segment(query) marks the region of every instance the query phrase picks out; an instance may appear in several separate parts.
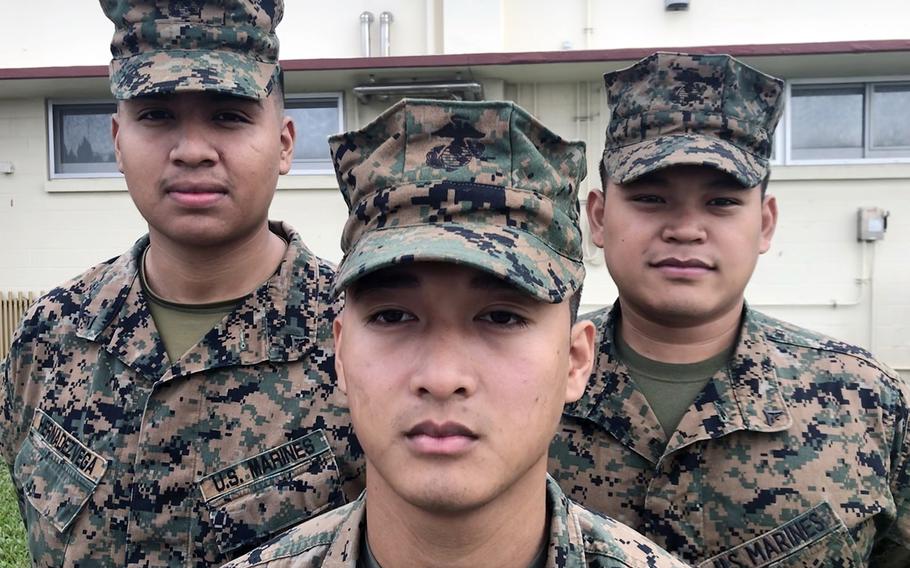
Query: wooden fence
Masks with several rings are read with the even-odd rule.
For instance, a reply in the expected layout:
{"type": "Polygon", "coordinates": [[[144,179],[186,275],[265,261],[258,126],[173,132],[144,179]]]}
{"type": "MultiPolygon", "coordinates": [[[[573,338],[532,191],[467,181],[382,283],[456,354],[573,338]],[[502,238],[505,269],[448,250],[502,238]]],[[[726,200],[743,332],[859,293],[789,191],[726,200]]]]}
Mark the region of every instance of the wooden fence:
{"type": "Polygon", "coordinates": [[[19,292],[15,293],[9,292],[4,293],[0,292],[0,360],[4,359],[8,354],[10,345],[15,331],[29,306],[40,296],[40,293],[32,292],[19,292]]]}

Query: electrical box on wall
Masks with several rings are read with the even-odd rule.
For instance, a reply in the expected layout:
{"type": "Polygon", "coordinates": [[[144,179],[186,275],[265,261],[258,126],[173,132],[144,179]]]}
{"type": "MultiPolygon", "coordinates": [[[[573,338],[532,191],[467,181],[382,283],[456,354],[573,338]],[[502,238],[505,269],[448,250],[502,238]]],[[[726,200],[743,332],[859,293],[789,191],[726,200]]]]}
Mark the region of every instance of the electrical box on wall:
{"type": "Polygon", "coordinates": [[[857,241],[875,241],[883,239],[887,228],[887,223],[889,212],[877,207],[872,207],[868,208],[858,208],[858,224],[857,241]]]}

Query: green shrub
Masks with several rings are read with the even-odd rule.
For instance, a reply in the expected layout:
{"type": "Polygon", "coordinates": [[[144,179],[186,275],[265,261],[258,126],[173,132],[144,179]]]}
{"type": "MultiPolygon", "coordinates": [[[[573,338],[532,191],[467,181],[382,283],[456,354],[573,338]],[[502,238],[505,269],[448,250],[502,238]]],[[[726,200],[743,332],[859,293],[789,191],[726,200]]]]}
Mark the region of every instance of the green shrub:
{"type": "Polygon", "coordinates": [[[9,468],[0,460],[0,568],[17,568],[30,566],[26,543],[24,527],[22,523],[15,493],[9,474],[9,468]]]}

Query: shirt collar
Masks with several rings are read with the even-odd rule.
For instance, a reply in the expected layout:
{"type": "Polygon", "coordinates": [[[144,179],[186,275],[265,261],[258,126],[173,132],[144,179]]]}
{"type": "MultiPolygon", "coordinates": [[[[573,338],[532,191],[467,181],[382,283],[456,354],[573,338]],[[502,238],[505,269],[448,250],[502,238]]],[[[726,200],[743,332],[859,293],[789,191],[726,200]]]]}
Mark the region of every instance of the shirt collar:
{"type": "Polygon", "coordinates": [[[625,366],[616,356],[613,340],[615,330],[621,316],[618,301],[612,309],[597,312],[590,317],[598,327],[598,350],[588,390],[580,400],[566,407],[567,415],[595,421],[622,443],[656,464],[661,456],[702,439],[717,438],[738,430],[769,432],[785,430],[793,423],[780,389],[779,374],[773,354],[774,346],[768,334],[774,332],[762,325],[759,314],[745,306],[739,337],[730,362],[715,375],[693,403],[697,412],[687,412],[674,435],[667,439],[644,397],[634,385],[625,366]]]}
{"type": "Polygon", "coordinates": [[[268,360],[280,362],[297,360],[303,356],[317,339],[331,333],[324,325],[332,317],[322,317],[324,311],[334,309],[330,303],[331,269],[308,250],[297,233],[286,223],[270,223],[270,230],[286,237],[289,244],[277,272],[253,292],[221,324],[206,335],[193,350],[200,350],[199,356],[181,358],[192,363],[170,367],[153,325],[146,298],[138,281],[138,268],[142,253],[149,244],[149,235],[143,237],[126,253],[106,263],[92,280],[86,280],[77,333],[82,338],[104,344],[107,350],[145,376],[160,377],[166,372],[173,377],[210,368],[241,364],[248,365],[268,360]]]}

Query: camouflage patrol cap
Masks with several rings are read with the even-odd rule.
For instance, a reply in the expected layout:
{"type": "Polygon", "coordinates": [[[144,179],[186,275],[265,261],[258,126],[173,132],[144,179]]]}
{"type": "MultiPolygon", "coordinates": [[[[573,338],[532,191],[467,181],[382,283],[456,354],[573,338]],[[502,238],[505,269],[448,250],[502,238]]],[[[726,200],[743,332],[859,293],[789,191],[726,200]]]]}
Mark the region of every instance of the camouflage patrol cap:
{"type": "Polygon", "coordinates": [[[757,186],[768,173],[774,131],[783,109],[783,82],[746,65],[730,56],[669,53],[655,53],[630,67],[604,75],[611,116],[607,131],[603,159],[608,177],[619,183],[627,183],[649,172],[673,165],[704,165],[731,174],[745,187],[757,186]]]}
{"type": "Polygon", "coordinates": [[[283,0],[189,0],[178,2],[167,0],[100,0],[105,14],[116,26],[111,44],[112,60],[110,66],[111,91],[116,99],[127,99],[142,95],[194,91],[213,91],[247,98],[260,99],[268,95],[278,74],[278,40],[274,31],[283,16],[283,0]]]}
{"type": "Polygon", "coordinates": [[[441,261],[466,265],[496,275],[543,301],[558,303],[579,289],[584,277],[577,191],[586,173],[585,143],[563,140],[514,103],[498,101],[461,102],[406,99],[394,105],[361,130],[334,136],[328,139],[339,185],[350,211],[340,243],[345,254],[335,280],[336,293],[361,276],[387,266],[418,261],[441,261]]]}

